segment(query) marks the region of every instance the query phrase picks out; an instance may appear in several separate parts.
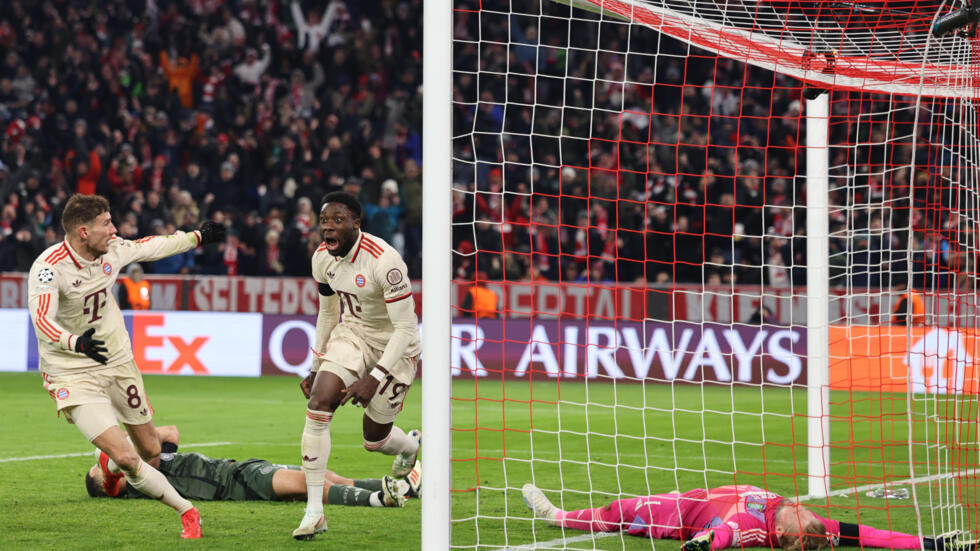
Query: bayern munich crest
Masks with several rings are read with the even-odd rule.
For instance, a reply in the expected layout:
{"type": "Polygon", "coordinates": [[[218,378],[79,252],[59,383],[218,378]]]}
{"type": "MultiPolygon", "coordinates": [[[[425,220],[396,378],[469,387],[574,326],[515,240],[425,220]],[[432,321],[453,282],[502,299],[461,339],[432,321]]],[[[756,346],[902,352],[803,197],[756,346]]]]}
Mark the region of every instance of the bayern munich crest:
{"type": "Polygon", "coordinates": [[[112,267],[111,264],[105,263],[102,269],[106,276],[111,275],[112,271],[112,267]]]}
{"type": "Polygon", "coordinates": [[[366,283],[366,281],[365,277],[361,274],[357,274],[355,278],[355,284],[359,287],[364,287],[366,283]]]}
{"type": "Polygon", "coordinates": [[[56,397],[60,400],[64,400],[68,398],[69,396],[69,390],[66,388],[59,388],[56,392],[56,397]]]}

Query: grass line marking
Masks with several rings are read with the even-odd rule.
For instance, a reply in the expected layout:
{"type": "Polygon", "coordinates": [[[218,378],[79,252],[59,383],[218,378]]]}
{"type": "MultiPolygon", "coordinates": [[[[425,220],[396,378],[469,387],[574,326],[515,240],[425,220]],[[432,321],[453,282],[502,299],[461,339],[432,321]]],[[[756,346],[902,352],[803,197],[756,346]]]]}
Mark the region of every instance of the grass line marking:
{"type": "MultiPolygon", "coordinates": [[[[939,473],[926,476],[922,476],[891,481],[884,483],[873,483],[853,488],[849,488],[838,490],[832,490],[830,493],[832,497],[845,497],[849,496],[853,493],[862,493],[866,491],[885,487],[886,485],[891,486],[899,486],[907,484],[916,484],[945,479],[950,479],[956,476],[972,476],[980,472],[980,468],[973,468],[957,473],[939,473]]],[[[798,498],[798,501],[806,501],[814,499],[824,499],[819,496],[812,496],[808,494],[798,498]]]]}
{"type": "MultiPolygon", "coordinates": [[[[84,452],[69,453],[63,454],[41,455],[18,457],[0,458],[0,463],[56,459],[77,457],[90,456],[94,455],[92,450],[84,452]]],[[[195,443],[182,445],[181,448],[210,447],[234,445],[236,443],[230,442],[208,442],[204,443],[195,443]]]]}
{"type": "Polygon", "coordinates": [[[567,544],[588,541],[593,541],[597,539],[618,536],[622,534],[619,532],[602,532],[598,533],[587,533],[582,535],[570,537],[565,537],[541,542],[537,542],[514,547],[505,547],[503,551],[526,551],[542,549],[567,549],[567,544]]]}

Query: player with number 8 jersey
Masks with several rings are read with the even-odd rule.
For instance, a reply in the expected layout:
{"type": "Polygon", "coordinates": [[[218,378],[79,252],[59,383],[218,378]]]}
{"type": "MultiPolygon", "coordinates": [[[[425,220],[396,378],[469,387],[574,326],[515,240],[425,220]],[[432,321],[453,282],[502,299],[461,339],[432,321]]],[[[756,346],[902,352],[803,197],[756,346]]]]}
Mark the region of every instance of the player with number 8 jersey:
{"type": "Polygon", "coordinates": [[[335,409],[348,402],[365,407],[362,427],[365,449],[395,456],[392,472],[393,477],[405,477],[417,462],[420,439],[419,431],[405,432],[393,424],[415,377],[420,346],[414,300],[405,262],[396,250],[379,238],[360,230],[362,206],[352,195],[337,191],[323,197],[319,221],[322,243],[312,257],[312,274],[318,284],[320,303],[313,348],[314,356],[310,374],[300,385],[309,402],[302,440],[302,463],[308,490],[307,508],[299,526],[292,534],[297,539],[309,539],[326,530],[322,504],[322,493],[330,445],[329,425],[335,409]]]}
{"type": "Polygon", "coordinates": [[[56,409],[102,452],[100,462],[107,485],[125,477],[129,485],[173,508],[181,515],[183,538],[201,538],[199,513],[192,504],[181,496],[154,467],[159,464],[160,441],[152,422],[153,415],[133,353],[122,315],[111,291],[121,270],[130,263],[156,260],[224,239],[224,226],[206,221],[199,230],[131,241],[117,238],[108,203],[103,197],[77,194],[69,199],[61,216],[66,240],[45,250],[34,262],[28,275],[28,298],[29,310],[38,343],[40,369],[46,389],[56,405],[56,409]],[[118,425],[123,422],[132,440],[131,445],[118,425]]]}

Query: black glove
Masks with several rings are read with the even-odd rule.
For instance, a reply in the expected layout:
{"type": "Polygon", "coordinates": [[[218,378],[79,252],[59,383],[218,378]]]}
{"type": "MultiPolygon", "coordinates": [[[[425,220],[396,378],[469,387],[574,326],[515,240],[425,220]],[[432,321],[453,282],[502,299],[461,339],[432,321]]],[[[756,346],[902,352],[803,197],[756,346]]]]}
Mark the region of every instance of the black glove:
{"type": "Polygon", "coordinates": [[[204,221],[199,229],[201,233],[201,245],[206,245],[225,241],[226,229],[224,225],[210,221],[204,221]]]}
{"type": "Polygon", "coordinates": [[[107,351],[104,341],[91,338],[95,331],[95,328],[89,328],[85,333],[77,337],[74,350],[85,355],[94,360],[102,364],[107,364],[108,359],[106,355],[107,351]]]}

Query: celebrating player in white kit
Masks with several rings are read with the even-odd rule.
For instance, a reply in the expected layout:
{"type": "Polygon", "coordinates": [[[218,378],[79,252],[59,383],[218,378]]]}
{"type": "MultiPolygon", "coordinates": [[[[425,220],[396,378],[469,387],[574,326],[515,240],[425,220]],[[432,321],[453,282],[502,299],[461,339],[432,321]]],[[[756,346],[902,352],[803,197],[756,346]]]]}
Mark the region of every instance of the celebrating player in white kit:
{"type": "Polygon", "coordinates": [[[150,261],[185,252],[200,245],[223,240],[225,228],[217,223],[205,222],[199,231],[152,237],[131,241],[117,238],[107,202],[103,197],[75,194],[66,204],[62,217],[65,241],[48,248],[33,263],[28,278],[29,309],[38,341],[39,365],[46,389],[68,421],[76,425],[85,437],[103,452],[100,462],[109,483],[124,475],[129,485],[175,509],[181,516],[184,538],[201,538],[200,517],[196,508],[177,493],[164,476],[150,465],[159,461],[160,441],[152,422],[152,413],[134,357],[122,315],[111,291],[122,268],[133,262],[150,261]],[[136,448],[128,442],[118,424],[122,421],[136,448]]]}
{"type": "Polygon", "coordinates": [[[318,229],[324,242],[313,255],[312,270],[319,287],[320,305],[316,328],[312,372],[300,385],[309,401],[302,441],[302,467],[306,476],[308,502],[304,517],[292,536],[305,541],[326,530],[322,501],[325,472],[330,451],[329,425],[334,411],[347,402],[365,407],[363,422],[364,448],[395,457],[391,475],[402,478],[411,471],[417,459],[421,434],[416,429],[407,434],[393,423],[415,376],[420,346],[415,305],[405,263],[397,251],[381,239],[360,230],[362,210],[358,200],[348,193],[334,192],[323,197],[318,229]]]}

